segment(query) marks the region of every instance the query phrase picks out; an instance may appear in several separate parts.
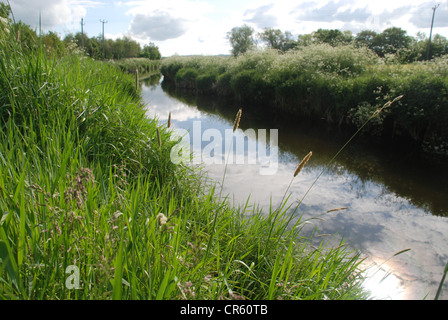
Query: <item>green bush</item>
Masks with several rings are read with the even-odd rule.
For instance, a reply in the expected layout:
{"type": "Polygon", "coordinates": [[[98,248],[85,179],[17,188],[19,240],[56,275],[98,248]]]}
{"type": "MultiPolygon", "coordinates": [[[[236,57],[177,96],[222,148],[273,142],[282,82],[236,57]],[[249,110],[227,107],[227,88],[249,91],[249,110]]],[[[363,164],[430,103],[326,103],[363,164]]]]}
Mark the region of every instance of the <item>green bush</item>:
{"type": "Polygon", "coordinates": [[[157,71],[160,65],[160,60],[152,60],[145,58],[127,58],[129,59],[111,60],[109,62],[111,65],[115,66],[121,70],[130,73],[134,73],[137,69],[140,75],[141,74],[157,71]]]}
{"type": "Polygon", "coordinates": [[[220,74],[217,78],[216,88],[215,86],[216,91],[219,96],[231,96],[233,93],[230,83],[232,76],[233,75],[229,72],[224,72],[226,73],[220,74]]]}
{"type": "Polygon", "coordinates": [[[166,63],[166,61],[162,61],[162,64],[160,70],[163,75],[165,80],[166,80],[174,82],[175,81],[175,77],[177,73],[181,68],[182,70],[183,64],[179,61],[178,61],[170,63],[166,63]]]}
{"type": "Polygon", "coordinates": [[[244,70],[232,76],[230,82],[230,86],[232,90],[237,97],[242,100],[249,99],[253,94],[252,89],[253,91],[253,82],[256,74],[256,70],[244,70]]]}
{"type": "Polygon", "coordinates": [[[217,74],[212,72],[207,73],[203,74],[197,76],[196,81],[196,89],[199,93],[204,94],[212,94],[215,92],[215,88],[217,80],[217,74]]]}
{"type": "Polygon", "coordinates": [[[192,68],[182,68],[176,73],[175,78],[175,82],[176,86],[180,88],[191,89],[195,89],[196,87],[196,79],[198,75],[199,74],[197,70],[192,68]]]}

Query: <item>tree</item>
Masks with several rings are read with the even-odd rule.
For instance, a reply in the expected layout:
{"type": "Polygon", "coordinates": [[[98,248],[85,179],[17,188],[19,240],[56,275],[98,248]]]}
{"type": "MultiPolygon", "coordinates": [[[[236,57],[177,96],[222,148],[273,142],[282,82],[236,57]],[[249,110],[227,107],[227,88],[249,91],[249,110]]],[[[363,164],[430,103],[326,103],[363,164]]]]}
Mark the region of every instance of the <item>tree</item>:
{"type": "Polygon", "coordinates": [[[64,44],[60,39],[56,32],[49,31],[49,32],[42,36],[42,43],[48,54],[53,55],[55,54],[61,56],[64,52],[65,47],[64,44]]]}
{"type": "Polygon", "coordinates": [[[258,37],[264,42],[271,48],[283,51],[286,51],[298,45],[293,39],[291,33],[287,31],[284,34],[280,29],[265,28],[264,31],[258,34],[258,37]]]}
{"type": "Polygon", "coordinates": [[[408,36],[406,31],[400,28],[396,27],[392,27],[384,30],[383,32],[375,36],[373,40],[373,49],[379,56],[383,57],[387,54],[395,54],[401,49],[410,49],[412,42],[412,37],[408,36]]]}
{"type": "Polygon", "coordinates": [[[314,42],[323,43],[327,43],[331,45],[332,46],[336,46],[340,44],[345,44],[350,43],[353,39],[353,37],[350,31],[347,31],[343,32],[337,29],[318,29],[317,31],[313,33],[313,40],[314,42]]]}
{"type": "Polygon", "coordinates": [[[158,47],[153,43],[151,41],[149,44],[145,45],[144,46],[141,54],[139,55],[142,57],[149,58],[147,59],[154,60],[160,60],[161,58],[161,54],[158,47]]]}
{"type": "MultiPolygon", "coordinates": [[[[431,42],[430,53],[430,59],[440,56],[448,54],[448,39],[440,34],[436,34],[433,38],[431,42]]],[[[425,42],[425,50],[427,50],[429,44],[429,40],[428,38],[425,42]]]]}
{"type": "Polygon", "coordinates": [[[298,36],[298,40],[297,42],[298,46],[308,46],[312,44],[313,43],[313,39],[312,34],[303,34],[305,35],[300,35],[298,36]]]}
{"type": "Polygon", "coordinates": [[[228,38],[232,47],[232,53],[235,57],[248,51],[255,46],[254,38],[253,40],[254,29],[246,25],[241,26],[243,27],[235,27],[227,34],[227,38],[228,38]]]}
{"type": "Polygon", "coordinates": [[[374,45],[374,41],[377,36],[377,33],[374,31],[368,30],[364,30],[357,34],[355,38],[355,44],[358,46],[364,46],[369,48],[373,50],[374,45]]]}
{"type": "Polygon", "coordinates": [[[131,58],[138,57],[141,51],[141,48],[139,43],[134,40],[133,40],[130,38],[125,36],[122,40],[123,40],[124,54],[123,58],[131,58]]]}

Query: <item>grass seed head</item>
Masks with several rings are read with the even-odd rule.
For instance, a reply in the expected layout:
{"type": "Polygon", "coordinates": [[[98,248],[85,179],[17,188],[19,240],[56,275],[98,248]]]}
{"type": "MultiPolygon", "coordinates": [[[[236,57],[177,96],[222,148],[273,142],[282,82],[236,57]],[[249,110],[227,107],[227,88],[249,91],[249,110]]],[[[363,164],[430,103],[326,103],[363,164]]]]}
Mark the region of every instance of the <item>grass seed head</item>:
{"type": "Polygon", "coordinates": [[[234,122],[233,131],[234,132],[238,129],[242,113],[242,111],[241,107],[238,111],[234,122]]]}
{"type": "Polygon", "coordinates": [[[402,95],[398,96],[391,101],[386,102],[380,109],[376,110],[372,117],[374,117],[376,116],[385,109],[389,107],[395,102],[401,99],[405,95],[402,95]]]}
{"type": "Polygon", "coordinates": [[[306,164],[308,162],[312,155],[312,151],[310,151],[303,159],[300,163],[296,169],[294,173],[294,177],[296,177],[306,164]]]}

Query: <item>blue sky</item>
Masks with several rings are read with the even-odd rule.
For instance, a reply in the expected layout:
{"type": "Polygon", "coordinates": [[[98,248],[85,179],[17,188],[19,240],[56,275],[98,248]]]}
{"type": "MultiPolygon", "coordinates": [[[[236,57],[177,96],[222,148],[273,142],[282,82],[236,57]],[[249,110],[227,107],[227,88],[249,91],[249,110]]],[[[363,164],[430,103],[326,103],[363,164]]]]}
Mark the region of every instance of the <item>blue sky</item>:
{"type": "Polygon", "coordinates": [[[295,36],[312,32],[320,28],[349,30],[355,33],[367,29],[379,32],[391,26],[400,27],[408,31],[409,35],[415,36],[420,31],[429,36],[433,6],[440,4],[436,11],[433,33],[448,36],[448,0],[435,1],[431,0],[308,0],[304,1],[234,0],[145,0],[123,1],[83,0],[9,0],[16,19],[21,20],[35,28],[38,27],[40,11],[43,31],[57,31],[61,37],[70,32],[75,33],[81,30],[81,18],[84,18],[84,31],[89,36],[101,35],[102,27],[100,20],[105,20],[105,38],[114,38],[128,36],[143,44],[151,42],[157,44],[163,56],[198,54],[229,54],[231,48],[225,34],[236,26],[248,24],[258,31],[266,27],[278,28],[284,31],[289,31],[295,36]]]}

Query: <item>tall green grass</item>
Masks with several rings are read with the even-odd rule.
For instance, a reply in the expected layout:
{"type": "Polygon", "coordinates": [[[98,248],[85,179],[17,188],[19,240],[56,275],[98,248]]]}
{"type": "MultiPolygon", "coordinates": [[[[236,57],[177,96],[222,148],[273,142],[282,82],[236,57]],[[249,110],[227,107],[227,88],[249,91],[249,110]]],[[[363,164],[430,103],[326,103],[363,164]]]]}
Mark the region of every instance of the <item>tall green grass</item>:
{"type": "Polygon", "coordinates": [[[135,87],[133,77],[120,72],[111,66],[76,54],[50,60],[41,48],[24,52],[11,32],[0,38],[0,194],[0,299],[287,299],[361,299],[367,296],[361,285],[362,271],[358,269],[361,260],[359,254],[346,248],[343,243],[337,249],[313,248],[307,239],[300,235],[300,219],[292,230],[284,219],[278,219],[278,209],[262,212],[247,205],[241,208],[233,207],[216,196],[214,187],[206,188],[198,172],[170,161],[170,152],[173,145],[169,128],[154,119],[148,119],[135,87]],[[73,278],[72,270],[79,270],[79,278],[73,278]],[[158,219],[161,212],[168,220],[158,219]]]}

